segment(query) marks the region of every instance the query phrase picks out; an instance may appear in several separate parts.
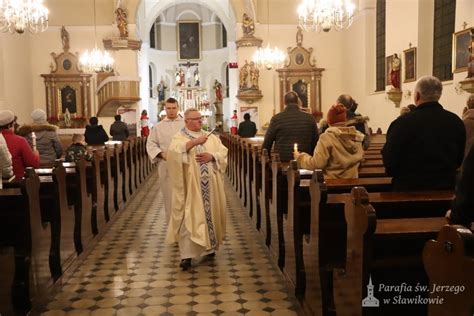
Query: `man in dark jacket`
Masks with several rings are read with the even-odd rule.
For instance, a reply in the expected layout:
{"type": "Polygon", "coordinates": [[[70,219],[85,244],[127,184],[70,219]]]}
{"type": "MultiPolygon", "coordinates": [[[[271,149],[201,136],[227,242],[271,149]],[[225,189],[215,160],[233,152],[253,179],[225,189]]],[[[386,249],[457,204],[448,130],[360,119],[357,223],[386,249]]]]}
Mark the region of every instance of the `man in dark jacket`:
{"type": "Polygon", "coordinates": [[[129,132],[127,124],[121,121],[121,115],[115,115],[115,122],[111,125],[110,130],[110,136],[111,134],[113,140],[116,141],[121,141],[126,140],[129,136],[129,132]]]}
{"type": "Polygon", "coordinates": [[[90,125],[87,125],[86,128],[84,136],[85,136],[85,140],[88,145],[102,145],[110,139],[102,126],[103,125],[98,125],[98,121],[97,117],[91,117],[89,120],[90,125]]]}
{"type": "Polygon", "coordinates": [[[239,124],[238,133],[239,137],[253,137],[256,135],[257,131],[256,124],[250,120],[250,114],[245,112],[244,117],[244,121],[239,124]]]}
{"type": "Polygon", "coordinates": [[[279,153],[281,162],[287,162],[293,159],[293,155],[294,145],[297,144],[299,152],[305,152],[309,154],[313,153],[315,147],[319,137],[316,122],[312,115],[301,111],[299,105],[299,98],[295,91],[290,91],[285,96],[285,102],[286,106],[285,110],[275,115],[271,120],[262,145],[262,149],[266,149],[270,154],[273,143],[275,143],[275,150],[279,153]]]}
{"type": "Polygon", "coordinates": [[[438,78],[430,76],[421,77],[415,86],[414,95],[416,109],[408,114],[399,117],[391,123],[387,133],[386,143],[382,151],[384,165],[388,175],[393,176],[392,183],[396,191],[410,190],[455,189],[456,170],[460,167],[463,159],[466,135],[462,120],[456,115],[444,109],[438,102],[442,93],[442,84],[438,78]]]}

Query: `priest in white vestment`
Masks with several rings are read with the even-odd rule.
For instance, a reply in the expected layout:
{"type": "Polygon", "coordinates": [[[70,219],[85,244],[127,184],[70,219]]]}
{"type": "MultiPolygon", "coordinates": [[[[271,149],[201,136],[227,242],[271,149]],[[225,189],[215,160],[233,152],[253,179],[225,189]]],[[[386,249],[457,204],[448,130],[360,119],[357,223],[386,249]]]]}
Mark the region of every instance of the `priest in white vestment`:
{"type": "Polygon", "coordinates": [[[199,111],[193,108],[186,110],[184,115],[185,127],[177,134],[173,138],[168,150],[168,170],[171,175],[172,195],[172,207],[171,218],[169,223],[166,241],[170,243],[178,242],[182,261],[180,265],[186,271],[191,265],[191,259],[202,256],[214,257],[215,251],[224,240],[226,231],[226,203],[223,178],[227,163],[227,149],[217,136],[202,131],[202,118],[199,111]]]}
{"type": "Polygon", "coordinates": [[[167,153],[172,137],[184,127],[184,119],[178,115],[178,102],[173,98],[169,98],[166,100],[165,107],[166,117],[155,126],[151,131],[147,140],[146,149],[149,157],[152,162],[158,162],[158,168],[160,188],[163,195],[164,203],[165,207],[166,223],[169,222],[171,211],[171,188],[169,184],[169,176],[167,166],[167,153]]]}

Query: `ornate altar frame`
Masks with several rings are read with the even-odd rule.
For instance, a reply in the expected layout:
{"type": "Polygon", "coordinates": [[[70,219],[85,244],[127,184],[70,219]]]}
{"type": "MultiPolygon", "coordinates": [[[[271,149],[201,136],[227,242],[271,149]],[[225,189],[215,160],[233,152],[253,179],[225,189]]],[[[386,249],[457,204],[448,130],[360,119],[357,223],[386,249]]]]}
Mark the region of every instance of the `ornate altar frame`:
{"type": "Polygon", "coordinates": [[[314,48],[306,48],[302,46],[303,36],[301,29],[298,29],[296,36],[297,47],[288,47],[288,59],[287,63],[283,68],[277,69],[279,79],[280,101],[280,111],[284,110],[284,97],[286,93],[293,90],[299,95],[302,101],[304,109],[311,113],[317,112],[321,112],[321,81],[322,73],[325,69],[316,67],[315,59],[311,60],[311,55],[314,48]]]}
{"type": "Polygon", "coordinates": [[[92,75],[84,73],[80,70],[77,56],[69,52],[69,35],[63,26],[62,34],[63,48],[63,52],[58,55],[51,53],[54,63],[50,64],[51,72],[48,74],[40,74],[44,78],[46,97],[46,109],[48,122],[64,128],[73,127],[83,127],[90,116],[92,116],[91,109],[91,97],[90,88],[92,75]],[[68,108],[68,114],[65,113],[68,108]]]}

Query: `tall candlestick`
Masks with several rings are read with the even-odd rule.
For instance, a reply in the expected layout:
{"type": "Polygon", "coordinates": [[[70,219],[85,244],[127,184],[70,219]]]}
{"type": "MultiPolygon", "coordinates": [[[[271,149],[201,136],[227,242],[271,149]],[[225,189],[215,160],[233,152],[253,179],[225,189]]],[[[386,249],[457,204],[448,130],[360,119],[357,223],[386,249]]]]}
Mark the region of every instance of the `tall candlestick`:
{"type": "Polygon", "coordinates": [[[294,145],[294,152],[298,152],[298,145],[296,142],[294,145]]]}
{"type": "Polygon", "coordinates": [[[32,146],[34,151],[36,150],[36,136],[34,132],[31,133],[32,142],[32,146]]]}

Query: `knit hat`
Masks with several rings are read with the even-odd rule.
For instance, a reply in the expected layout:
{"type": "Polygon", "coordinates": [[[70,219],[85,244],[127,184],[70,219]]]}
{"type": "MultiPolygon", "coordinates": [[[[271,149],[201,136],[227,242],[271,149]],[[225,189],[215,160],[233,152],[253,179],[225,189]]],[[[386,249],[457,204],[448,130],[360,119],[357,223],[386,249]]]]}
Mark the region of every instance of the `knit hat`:
{"type": "Polygon", "coordinates": [[[11,123],[15,120],[15,117],[13,112],[8,110],[2,110],[4,111],[0,111],[0,126],[5,126],[11,123]]]}
{"type": "Polygon", "coordinates": [[[32,118],[34,122],[45,122],[46,120],[46,113],[44,110],[40,109],[35,109],[31,114],[31,118],[32,118]]]}
{"type": "Polygon", "coordinates": [[[331,107],[327,114],[327,121],[329,125],[333,125],[337,123],[344,122],[347,120],[346,109],[344,105],[340,104],[336,104],[331,107]]]}

